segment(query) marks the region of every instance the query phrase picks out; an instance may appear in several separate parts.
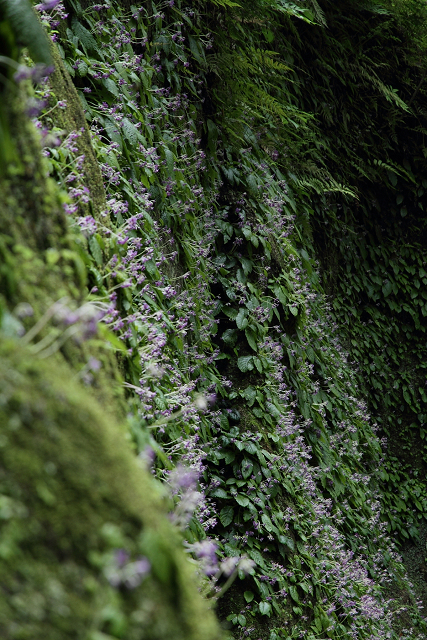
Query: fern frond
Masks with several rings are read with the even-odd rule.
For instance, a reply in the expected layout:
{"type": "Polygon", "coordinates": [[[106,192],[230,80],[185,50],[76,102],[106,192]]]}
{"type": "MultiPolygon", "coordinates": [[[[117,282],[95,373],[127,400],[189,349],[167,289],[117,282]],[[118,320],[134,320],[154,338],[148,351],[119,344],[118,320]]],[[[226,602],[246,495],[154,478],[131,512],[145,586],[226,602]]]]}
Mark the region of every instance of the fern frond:
{"type": "Polygon", "coordinates": [[[310,3],[313,9],[313,12],[319,24],[324,27],[327,27],[326,19],[325,14],[319,5],[317,1],[318,0],[310,0],[310,3]]]}
{"type": "Polygon", "coordinates": [[[397,90],[384,84],[379,78],[372,68],[368,69],[362,64],[350,64],[349,66],[361,76],[370,82],[373,86],[377,88],[386,99],[386,100],[395,104],[404,110],[409,112],[409,107],[397,94],[397,90]]]}

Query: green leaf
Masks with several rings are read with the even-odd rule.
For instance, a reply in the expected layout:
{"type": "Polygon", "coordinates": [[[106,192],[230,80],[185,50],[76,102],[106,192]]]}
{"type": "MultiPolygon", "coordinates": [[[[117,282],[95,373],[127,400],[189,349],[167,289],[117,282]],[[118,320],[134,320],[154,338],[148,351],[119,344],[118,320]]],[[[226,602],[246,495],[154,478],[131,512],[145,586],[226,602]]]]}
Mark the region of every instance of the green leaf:
{"type": "Polygon", "coordinates": [[[122,130],[125,137],[130,142],[132,146],[136,145],[138,141],[139,133],[137,129],[133,123],[129,119],[125,117],[122,122],[122,130]]]}
{"type": "Polygon", "coordinates": [[[299,603],[300,601],[296,587],[292,586],[289,586],[289,594],[290,594],[292,599],[296,602],[299,603]]]}
{"type": "Polygon", "coordinates": [[[77,71],[80,77],[84,77],[87,75],[88,71],[88,66],[86,62],[82,60],[80,60],[77,64],[77,71]]]}
{"type": "Polygon", "coordinates": [[[246,624],[246,619],[244,615],[243,614],[239,614],[237,617],[237,619],[238,623],[242,626],[245,626],[246,624]]]}
{"type": "Polygon", "coordinates": [[[249,345],[254,351],[258,350],[256,339],[256,335],[254,331],[252,329],[248,328],[246,329],[245,330],[245,335],[249,345]]]}
{"type": "Polygon", "coordinates": [[[190,49],[194,57],[200,64],[204,64],[205,62],[203,49],[199,44],[193,37],[189,36],[188,37],[188,38],[190,49]]]}
{"type": "Polygon", "coordinates": [[[392,284],[388,279],[384,285],[383,284],[382,291],[383,293],[386,298],[390,293],[391,293],[393,288],[392,284]]]}
{"type": "Polygon", "coordinates": [[[245,591],[244,593],[244,597],[247,603],[250,603],[254,598],[254,593],[251,591],[245,591]]]}
{"type": "Polygon", "coordinates": [[[88,52],[100,53],[98,46],[96,41],[88,29],[84,27],[73,15],[71,28],[74,34],[76,35],[80,42],[86,50],[88,52]]]}
{"type": "Polygon", "coordinates": [[[102,266],[103,262],[103,257],[101,248],[95,236],[92,236],[89,240],[89,245],[93,258],[94,256],[95,262],[99,265],[97,266],[102,266]]]}
{"type": "Polygon", "coordinates": [[[218,137],[218,130],[215,124],[212,120],[208,119],[207,118],[206,125],[207,123],[208,135],[208,145],[211,152],[214,153],[216,148],[216,145],[218,137]]]}
{"type": "Polygon", "coordinates": [[[261,361],[258,357],[254,357],[253,360],[255,366],[259,373],[262,373],[263,369],[261,361]]]}
{"type": "Polygon", "coordinates": [[[212,497],[221,498],[225,499],[229,497],[228,493],[223,489],[221,488],[217,488],[211,492],[211,495],[212,497]]]}
{"type": "Polygon", "coordinates": [[[240,370],[241,371],[245,373],[245,372],[253,370],[254,366],[253,365],[253,357],[251,356],[240,356],[237,361],[237,365],[240,370]]]}
{"type": "Polygon", "coordinates": [[[238,494],[234,496],[235,499],[238,504],[243,507],[247,507],[248,506],[250,501],[249,500],[247,497],[241,494],[238,494]]]}
{"type": "Polygon", "coordinates": [[[278,539],[280,543],[285,545],[286,546],[292,551],[296,550],[295,549],[295,545],[293,539],[289,537],[283,535],[280,535],[279,534],[278,539]]]}
{"type": "Polygon", "coordinates": [[[267,530],[267,531],[272,532],[275,528],[271,521],[271,520],[268,515],[264,513],[264,514],[261,515],[261,520],[267,530]]]}
{"type": "Polygon", "coordinates": [[[246,316],[246,310],[242,308],[241,308],[238,313],[236,319],[236,323],[238,328],[240,329],[244,329],[246,328],[248,324],[248,320],[246,316]]]}
{"type": "Polygon", "coordinates": [[[225,343],[226,344],[230,346],[234,346],[237,340],[237,330],[235,329],[227,329],[222,335],[222,339],[225,343]]]}
{"type": "Polygon", "coordinates": [[[168,170],[169,174],[172,175],[174,171],[175,161],[174,154],[168,148],[164,148],[165,157],[168,170]]]}
{"type": "Polygon", "coordinates": [[[221,524],[225,527],[226,527],[232,523],[234,516],[234,510],[232,506],[225,506],[220,512],[219,517],[221,524]]]}
{"type": "Polygon", "coordinates": [[[253,265],[252,261],[244,257],[241,257],[240,260],[245,275],[250,275],[248,274],[252,271],[253,265]]]}
{"type": "Polygon", "coordinates": [[[263,601],[259,603],[259,610],[261,614],[261,615],[265,615],[270,616],[271,614],[271,604],[268,602],[263,601]]]}
{"type": "Polygon", "coordinates": [[[248,402],[249,406],[253,405],[256,399],[257,394],[256,390],[252,386],[248,386],[242,393],[241,391],[241,396],[245,398],[248,402]]]}
{"type": "MultiPolygon", "coordinates": [[[[243,478],[247,479],[251,474],[253,469],[253,463],[250,459],[246,458],[244,458],[241,465],[241,470],[243,477],[243,478]]],[[[248,503],[249,505],[249,500],[247,504],[242,506],[247,506],[248,503]]]]}

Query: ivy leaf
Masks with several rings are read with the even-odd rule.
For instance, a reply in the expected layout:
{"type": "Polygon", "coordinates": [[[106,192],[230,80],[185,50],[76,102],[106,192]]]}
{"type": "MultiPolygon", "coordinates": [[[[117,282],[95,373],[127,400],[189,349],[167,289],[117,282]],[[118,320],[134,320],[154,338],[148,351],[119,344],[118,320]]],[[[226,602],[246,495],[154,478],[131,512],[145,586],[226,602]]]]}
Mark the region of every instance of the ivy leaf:
{"type": "Polygon", "coordinates": [[[253,370],[254,366],[253,365],[253,356],[240,356],[237,361],[237,365],[240,370],[241,371],[245,373],[245,372],[253,370]]]}
{"type": "Polygon", "coordinates": [[[225,527],[227,527],[233,521],[234,515],[234,510],[232,506],[225,506],[220,512],[219,517],[221,524],[225,527]]]}

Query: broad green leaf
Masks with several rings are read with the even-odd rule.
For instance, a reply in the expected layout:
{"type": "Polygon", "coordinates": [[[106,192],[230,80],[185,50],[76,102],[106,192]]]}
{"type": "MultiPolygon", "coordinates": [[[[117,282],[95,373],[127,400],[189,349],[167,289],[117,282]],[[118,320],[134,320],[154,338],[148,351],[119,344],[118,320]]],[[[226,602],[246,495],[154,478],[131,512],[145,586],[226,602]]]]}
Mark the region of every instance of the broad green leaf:
{"type": "Polygon", "coordinates": [[[124,136],[128,139],[132,146],[136,145],[138,141],[139,133],[137,129],[133,123],[129,119],[125,117],[122,122],[122,128],[124,136]]]}
{"type": "Polygon", "coordinates": [[[237,365],[240,370],[245,373],[245,372],[253,370],[254,367],[253,362],[253,357],[251,356],[240,356],[237,361],[237,365]]]}
{"type": "Polygon", "coordinates": [[[235,329],[228,329],[222,334],[221,338],[225,343],[226,344],[230,346],[234,346],[237,340],[237,330],[235,329]]]}
{"type": "Polygon", "coordinates": [[[249,406],[251,406],[254,404],[257,394],[256,390],[252,386],[248,386],[241,394],[248,402],[249,406]]]}
{"type": "Polygon", "coordinates": [[[222,509],[221,510],[219,516],[220,521],[223,526],[226,527],[232,523],[234,516],[234,510],[232,506],[227,506],[222,509]]]}
{"type": "MultiPolygon", "coordinates": [[[[246,479],[251,475],[253,468],[253,463],[250,459],[246,458],[244,458],[241,465],[242,474],[245,479],[246,479]]],[[[246,506],[248,505],[243,505],[246,506]]]]}
{"type": "Polygon", "coordinates": [[[212,491],[210,495],[213,497],[226,499],[227,498],[230,496],[228,494],[224,489],[220,488],[216,488],[216,489],[212,491]]]}
{"type": "Polygon", "coordinates": [[[290,594],[292,599],[296,602],[299,603],[300,601],[296,587],[292,585],[290,585],[289,588],[289,594],[290,594]]]}
{"type": "Polygon", "coordinates": [[[236,323],[238,328],[240,329],[244,329],[246,328],[248,324],[248,320],[246,316],[246,310],[242,308],[241,308],[238,313],[236,319],[236,323]]]}
{"type": "Polygon", "coordinates": [[[172,175],[174,171],[175,160],[174,155],[166,146],[164,150],[166,161],[167,166],[169,174],[172,175]]]}
{"type": "Polygon", "coordinates": [[[388,279],[384,285],[383,284],[382,291],[383,293],[386,298],[390,293],[391,293],[393,288],[392,284],[388,279]]]}
{"type": "Polygon", "coordinates": [[[254,598],[254,593],[251,591],[245,591],[244,593],[244,597],[247,603],[250,603],[254,598]]]}
{"type": "Polygon", "coordinates": [[[261,615],[265,615],[270,616],[271,614],[271,604],[268,602],[263,601],[259,603],[259,610],[261,614],[261,615]]]}
{"type": "Polygon", "coordinates": [[[254,351],[258,350],[256,339],[256,335],[254,331],[252,329],[248,328],[246,329],[245,330],[245,335],[249,345],[254,351]]]}
{"type": "Polygon", "coordinates": [[[72,21],[71,27],[73,32],[78,38],[81,43],[87,52],[95,52],[100,53],[100,48],[99,48],[95,39],[92,35],[90,31],[84,26],[73,16],[72,21]]]}
{"type": "Polygon", "coordinates": [[[249,500],[247,497],[241,494],[238,494],[234,496],[235,499],[238,504],[243,507],[247,507],[248,506],[250,501],[249,500]]]}

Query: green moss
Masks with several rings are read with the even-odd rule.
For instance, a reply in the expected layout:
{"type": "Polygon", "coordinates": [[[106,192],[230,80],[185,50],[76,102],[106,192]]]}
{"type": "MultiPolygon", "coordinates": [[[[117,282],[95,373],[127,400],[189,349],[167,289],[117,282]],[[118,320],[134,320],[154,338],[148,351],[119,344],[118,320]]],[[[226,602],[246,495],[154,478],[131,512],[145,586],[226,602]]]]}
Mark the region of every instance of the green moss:
{"type": "Polygon", "coordinates": [[[102,175],[92,146],[90,134],[79,97],[76,89],[64,65],[56,47],[52,46],[52,54],[55,65],[55,71],[50,78],[50,83],[54,96],[58,100],[65,100],[68,106],[63,110],[55,110],[55,124],[68,134],[73,131],[78,131],[82,134],[76,142],[80,154],[84,154],[83,172],[85,177],[85,183],[90,192],[94,218],[99,219],[100,213],[105,211],[107,207],[102,175]]]}
{"type": "Polygon", "coordinates": [[[36,359],[13,341],[5,342],[0,346],[0,588],[0,634],[3,639],[45,638],[49,640],[69,638],[101,638],[95,631],[126,639],[159,638],[197,640],[219,637],[215,620],[197,591],[191,567],[184,557],[179,537],[165,517],[164,501],[157,485],[139,465],[128,445],[123,431],[79,385],[71,381],[72,371],[65,365],[36,359]],[[104,574],[114,568],[114,551],[117,547],[125,549],[133,560],[143,554],[151,562],[151,572],[136,589],[112,587],[104,574]]]}

